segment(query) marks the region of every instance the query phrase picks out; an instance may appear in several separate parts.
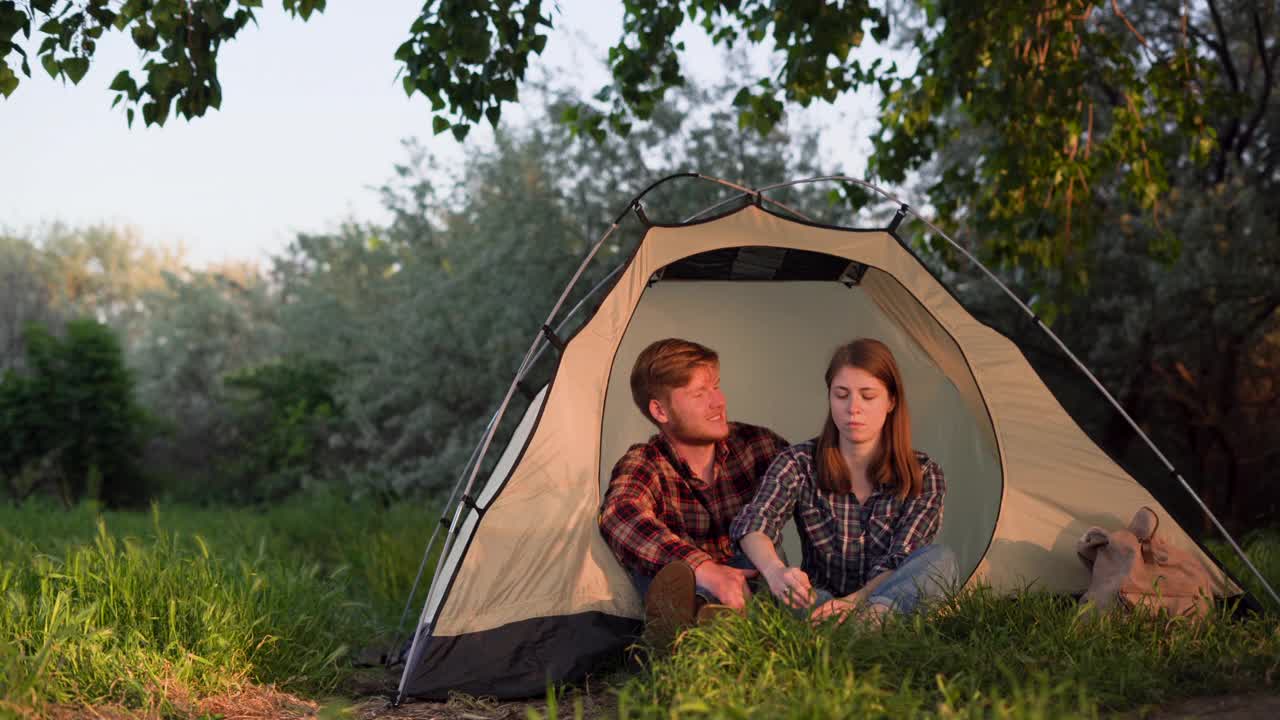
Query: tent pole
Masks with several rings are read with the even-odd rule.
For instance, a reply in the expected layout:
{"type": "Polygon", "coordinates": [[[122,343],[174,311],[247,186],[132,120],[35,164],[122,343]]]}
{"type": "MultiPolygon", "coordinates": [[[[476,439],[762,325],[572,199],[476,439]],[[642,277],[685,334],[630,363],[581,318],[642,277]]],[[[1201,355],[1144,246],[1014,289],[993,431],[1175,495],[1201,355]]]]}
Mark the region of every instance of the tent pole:
{"type": "MultiPolygon", "coordinates": [[[[430,554],[443,527],[461,487],[464,478],[467,471],[476,460],[479,448],[477,445],[453,486],[450,496],[442,508],[440,521],[436,526],[425,549],[410,592],[403,609],[392,640],[393,644],[385,655],[389,660],[402,642],[405,621],[412,606],[413,599],[420,584],[429,560],[430,554]]],[[[438,567],[433,574],[431,583],[428,587],[428,599],[438,573],[438,567]]],[[[495,412],[485,429],[493,425],[497,417],[495,412]]],[[[456,523],[456,519],[448,524],[451,531],[456,523]]]]}
{"type": "MultiPolygon", "coordinates": [[[[625,267],[625,263],[618,265],[605,276],[574,305],[559,321],[555,329],[557,333],[561,332],[573,316],[585,305],[587,301],[601,290],[625,267]]],[[[540,334],[535,341],[537,352],[517,370],[516,383],[524,379],[528,371],[541,357],[548,345],[545,336],[540,334]]],[[[450,507],[457,495],[457,491],[466,477],[471,465],[475,461],[480,448],[478,444],[455,484],[450,499],[445,506],[444,514],[448,513],[450,507]]],[[[744,196],[740,193],[697,212],[685,219],[682,224],[691,222],[699,217],[736,199],[744,196]]],[[[797,210],[767,198],[766,201],[772,202],[804,219],[809,219],[797,210]]],[[[689,174],[672,177],[700,177],[737,188],[738,186],[713,178],[689,174]]],[[[499,410],[495,412],[486,428],[486,432],[498,420],[499,410]]]]}
{"type": "Polygon", "coordinates": [[[900,208],[929,227],[974,264],[1030,317],[1086,376],[1160,460],[1210,520],[1276,603],[1280,607],[1280,596],[1254,564],[1212,511],[1130,415],[1093,374],[1064,343],[1036,314],[1033,310],[975,256],[927,219],[893,195],[872,183],[852,177],[835,175],[810,178],[767,186],[760,189],[759,193],[799,184],[833,180],[853,183],[871,190],[890,200],[899,203],[900,208]]]}
{"type": "MultiPolygon", "coordinates": [[[[474,485],[483,458],[487,452],[498,423],[509,405],[521,377],[519,372],[509,386],[496,412],[493,420],[482,435],[482,439],[477,451],[477,460],[472,464],[462,496],[466,499],[474,485]]],[[[549,314],[544,325],[550,325],[571,291],[599,249],[620,225],[616,220],[592,247],[575,272],[549,314]]],[[[407,679],[409,669],[413,667],[421,650],[421,633],[416,629],[398,691],[397,704],[403,699],[404,684],[407,679]]],[[[529,349],[525,354],[520,365],[521,373],[527,368],[540,342],[546,341],[540,331],[535,337],[529,349]]],[[[457,535],[451,531],[445,545],[445,550],[442,554],[446,557],[457,535]]]]}
{"type": "Polygon", "coordinates": [[[684,221],[684,223],[690,222],[698,217],[734,200],[743,197],[755,198],[762,202],[767,202],[783,209],[806,221],[812,222],[812,219],[795,209],[781,202],[763,195],[766,190],[778,188],[782,186],[768,186],[759,190],[754,190],[726,180],[712,176],[697,174],[698,178],[703,179],[720,184],[738,191],[740,194],[726,199],[693,215],[684,221]]]}
{"type": "MultiPolygon", "coordinates": [[[[572,317],[593,297],[600,291],[618,274],[624,269],[626,263],[621,263],[614,268],[580,299],[578,303],[566,313],[555,328],[557,334],[561,333],[572,317]]],[[[734,200],[744,197],[745,193],[738,193],[715,204],[697,212],[683,220],[681,224],[686,224],[734,200]]],[[[544,337],[540,336],[541,342],[537,351],[530,361],[528,367],[534,366],[548,347],[544,337]]],[[[776,202],[774,203],[806,220],[810,219],[798,211],[776,202]]],[[[518,373],[518,378],[522,380],[527,369],[522,367],[518,373]]],[[[774,202],[766,197],[765,201],[774,202]]]]}
{"type": "MultiPolygon", "coordinates": [[[[614,222],[600,239],[592,247],[577,269],[552,309],[543,325],[550,325],[571,291],[599,249],[618,227],[618,223],[614,222]]],[[[546,340],[540,331],[522,360],[520,367],[522,372],[527,368],[540,343],[546,340]]],[[[496,413],[496,418],[501,419],[515,391],[519,378],[516,378],[510,385],[496,413]]],[[[497,423],[495,422],[485,431],[480,445],[479,456],[483,459],[492,440],[497,423]]],[[[471,469],[463,496],[469,493],[478,474],[480,462],[476,462],[471,469]]]]}
{"type": "MultiPolygon", "coordinates": [[[[555,329],[557,333],[561,332],[576,313],[617,275],[625,268],[625,262],[617,266],[607,274],[590,290],[559,320],[555,329]]],[[[472,465],[476,460],[481,446],[479,442],[455,483],[449,499],[444,506],[442,517],[448,514],[472,465]]],[[[535,341],[537,352],[516,371],[516,383],[524,379],[529,369],[536,364],[548,346],[544,335],[539,334],[535,341]]],[[[411,606],[413,596],[419,583],[431,548],[434,544],[439,527],[428,544],[405,611],[411,606]]],[[[701,216],[742,196],[741,192],[695,213],[684,220],[683,223],[691,222],[701,216]]],[[[495,411],[486,428],[486,434],[498,419],[500,409],[495,411]]],[[[403,632],[403,615],[397,635],[403,632]]],[[[673,177],[696,177],[693,174],[673,177]]],[[[801,217],[805,217],[797,211],[791,210],[801,217]]],[[[718,182],[723,182],[712,178],[706,178],[718,182]]],[[[442,552],[442,556],[448,553],[442,552]]]]}
{"type": "MultiPolygon", "coordinates": [[[[395,644],[399,646],[404,630],[404,623],[411,607],[413,598],[419,585],[431,552],[443,523],[443,519],[448,515],[472,466],[477,460],[481,447],[478,443],[454,484],[451,494],[442,511],[442,524],[436,527],[426,547],[416,576],[395,633],[395,644]]],[[[559,322],[556,328],[557,333],[561,332],[573,316],[625,266],[619,265],[598,282],[559,322]]],[[[529,369],[534,366],[548,347],[545,336],[539,335],[536,353],[516,373],[516,384],[524,379],[529,369]]],[[[486,427],[485,433],[489,432],[499,418],[496,410],[486,427]]],[[[427,592],[428,600],[436,581],[439,571],[437,566],[427,592]]],[[[441,553],[441,557],[447,557],[451,544],[446,541],[446,546],[441,553]]],[[[456,518],[449,524],[450,534],[454,532],[458,523],[456,518]]],[[[394,646],[389,653],[394,651],[394,646]]]]}

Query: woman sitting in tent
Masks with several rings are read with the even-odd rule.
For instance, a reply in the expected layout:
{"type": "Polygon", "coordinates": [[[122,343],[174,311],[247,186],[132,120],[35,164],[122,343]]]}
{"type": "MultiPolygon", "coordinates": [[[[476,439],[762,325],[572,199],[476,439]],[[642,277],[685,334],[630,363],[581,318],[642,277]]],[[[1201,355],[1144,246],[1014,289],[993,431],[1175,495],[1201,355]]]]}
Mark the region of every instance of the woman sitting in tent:
{"type": "Polygon", "coordinates": [[[825,374],[830,405],[820,436],[782,451],[770,466],[754,498],[735,519],[730,534],[763,575],[774,595],[795,609],[808,611],[815,622],[830,618],[844,619],[852,610],[878,620],[893,610],[910,614],[922,600],[936,599],[955,584],[956,562],[951,550],[931,543],[941,525],[945,484],[940,465],[911,447],[910,420],[901,375],[890,350],[878,340],[858,339],[837,349],[825,374]],[[802,544],[802,567],[786,567],[775,549],[788,516],[794,515],[802,544]]]}

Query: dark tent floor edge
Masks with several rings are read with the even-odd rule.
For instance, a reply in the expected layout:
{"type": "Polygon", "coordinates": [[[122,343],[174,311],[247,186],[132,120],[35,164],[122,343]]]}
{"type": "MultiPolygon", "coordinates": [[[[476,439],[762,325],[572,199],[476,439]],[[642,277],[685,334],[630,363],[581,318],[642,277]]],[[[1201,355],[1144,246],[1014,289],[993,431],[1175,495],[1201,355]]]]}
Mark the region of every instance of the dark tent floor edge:
{"type": "Polygon", "coordinates": [[[598,612],[588,612],[572,615],[532,618],[485,631],[455,636],[434,636],[422,639],[426,644],[418,667],[421,671],[407,679],[405,697],[430,700],[445,700],[451,691],[501,699],[518,699],[545,695],[548,685],[579,681],[590,673],[613,665],[621,659],[626,647],[634,642],[641,629],[641,621],[598,612]]]}

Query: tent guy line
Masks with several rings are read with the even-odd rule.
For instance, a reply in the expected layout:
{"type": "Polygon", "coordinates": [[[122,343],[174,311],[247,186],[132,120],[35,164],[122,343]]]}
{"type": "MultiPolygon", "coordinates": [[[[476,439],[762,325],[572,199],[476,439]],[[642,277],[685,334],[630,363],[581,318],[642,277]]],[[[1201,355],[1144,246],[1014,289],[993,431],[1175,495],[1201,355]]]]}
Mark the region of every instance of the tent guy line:
{"type": "Polygon", "coordinates": [[[1089,369],[1041,319],[1036,313],[990,270],[972,254],[934,224],[886,191],[867,181],[845,176],[822,176],[761,187],[760,192],[802,184],[823,181],[838,181],[851,182],[868,188],[900,204],[911,216],[919,220],[939,235],[974,264],[1027,314],[1052,340],[1087,377],[1154,453],[1205,514],[1209,517],[1218,531],[1227,541],[1276,603],[1280,606],[1280,596],[1249,558],[1233,537],[1180,473],[1136,422],[1089,369]]]}

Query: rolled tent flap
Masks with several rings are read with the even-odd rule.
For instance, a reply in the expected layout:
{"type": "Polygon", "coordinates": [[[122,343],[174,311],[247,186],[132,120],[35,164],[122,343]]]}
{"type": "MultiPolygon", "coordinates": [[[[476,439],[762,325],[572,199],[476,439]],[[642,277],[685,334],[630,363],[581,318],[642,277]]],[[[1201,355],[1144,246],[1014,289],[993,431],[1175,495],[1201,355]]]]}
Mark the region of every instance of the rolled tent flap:
{"type": "MultiPolygon", "coordinates": [[[[1011,341],[975,320],[906,248],[887,232],[837,229],[798,223],[749,206],[721,218],[683,227],[652,227],[591,320],[568,342],[539,413],[486,487],[491,493],[451,555],[432,589],[418,632],[430,631],[416,662],[406,668],[406,695],[431,695],[450,688],[502,698],[541,693],[548,682],[574,679],[623,646],[641,614],[640,598],[596,530],[601,491],[613,463],[629,445],[653,433],[630,400],[626,379],[637,352],[650,340],[675,335],[706,343],[720,352],[722,380],[732,418],[772,427],[794,443],[816,435],[826,404],[821,374],[835,345],[857,336],[876,336],[890,345],[903,369],[916,446],[940,461],[949,487],[941,540],[954,549],[971,578],[1005,592],[1028,588],[1079,593],[1089,578],[1074,553],[1074,542],[1091,524],[1123,526],[1140,505],[1156,508],[1167,540],[1193,552],[1226,590],[1224,575],[1146,490],[1105,455],[1070,418],[1011,341]],[[688,257],[743,246],[819,253],[859,263],[857,280],[805,280],[804,268],[840,268],[806,256],[790,280],[665,279],[648,287],[656,271],[688,257]]],[[[758,275],[775,254],[755,253],[750,270],[758,275]]],[[[707,268],[725,259],[708,254],[707,268]]]]}

